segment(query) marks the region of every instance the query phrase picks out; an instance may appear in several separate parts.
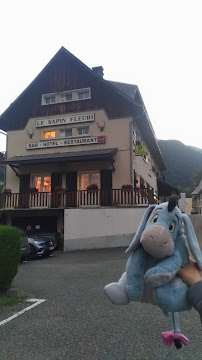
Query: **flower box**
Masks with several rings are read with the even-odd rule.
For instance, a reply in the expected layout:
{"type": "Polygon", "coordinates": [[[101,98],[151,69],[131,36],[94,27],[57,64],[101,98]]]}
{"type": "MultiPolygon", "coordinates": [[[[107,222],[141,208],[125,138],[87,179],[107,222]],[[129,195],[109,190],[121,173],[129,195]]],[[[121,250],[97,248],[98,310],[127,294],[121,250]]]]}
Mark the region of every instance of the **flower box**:
{"type": "Polygon", "coordinates": [[[35,187],[30,187],[29,189],[29,193],[34,194],[38,194],[38,189],[35,187]]]}
{"type": "Polygon", "coordinates": [[[56,186],[55,188],[55,192],[58,194],[63,194],[67,192],[67,188],[62,186],[56,186]]]}
{"type": "Polygon", "coordinates": [[[12,191],[10,188],[4,188],[3,190],[3,194],[6,195],[11,195],[12,191]]]}
{"type": "Polygon", "coordinates": [[[87,192],[90,193],[97,193],[98,191],[98,189],[87,189],[87,192]]]}
{"type": "Polygon", "coordinates": [[[90,193],[94,193],[98,192],[98,185],[96,184],[91,184],[87,186],[87,192],[90,193]]]}
{"type": "Polygon", "coordinates": [[[126,184],[122,185],[122,190],[126,192],[127,191],[128,192],[132,192],[134,189],[132,185],[130,184],[126,184]]]}

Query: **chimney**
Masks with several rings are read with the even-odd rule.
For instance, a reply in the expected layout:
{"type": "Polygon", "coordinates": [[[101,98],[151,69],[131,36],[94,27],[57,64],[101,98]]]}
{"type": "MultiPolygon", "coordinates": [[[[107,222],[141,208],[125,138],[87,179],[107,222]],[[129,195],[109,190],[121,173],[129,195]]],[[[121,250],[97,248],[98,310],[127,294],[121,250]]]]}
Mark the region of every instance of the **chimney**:
{"type": "Polygon", "coordinates": [[[103,78],[104,74],[103,72],[104,70],[102,66],[98,66],[96,67],[92,67],[92,70],[98,75],[102,78],[103,78]]]}

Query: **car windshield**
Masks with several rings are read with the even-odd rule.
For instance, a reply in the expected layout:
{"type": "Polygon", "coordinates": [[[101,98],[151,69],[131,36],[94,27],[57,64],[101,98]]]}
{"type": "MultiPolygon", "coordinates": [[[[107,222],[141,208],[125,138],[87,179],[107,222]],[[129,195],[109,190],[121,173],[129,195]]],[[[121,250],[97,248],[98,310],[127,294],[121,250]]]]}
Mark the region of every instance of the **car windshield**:
{"type": "Polygon", "coordinates": [[[32,238],[36,240],[41,241],[41,240],[46,241],[53,240],[53,239],[50,235],[42,234],[34,234],[36,235],[32,235],[32,238]]]}

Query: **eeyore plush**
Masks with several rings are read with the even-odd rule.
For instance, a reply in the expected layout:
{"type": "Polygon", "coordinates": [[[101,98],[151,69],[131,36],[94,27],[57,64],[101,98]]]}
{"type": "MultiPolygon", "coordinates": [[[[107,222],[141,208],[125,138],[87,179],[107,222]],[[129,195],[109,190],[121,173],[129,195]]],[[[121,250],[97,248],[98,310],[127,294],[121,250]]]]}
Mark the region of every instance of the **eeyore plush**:
{"type": "Polygon", "coordinates": [[[126,270],[117,283],[112,283],[105,286],[104,291],[108,298],[116,305],[125,305],[132,301],[139,301],[153,304],[158,306],[165,312],[172,312],[174,327],[174,331],[162,333],[163,340],[166,345],[170,346],[173,342],[177,348],[188,344],[188,339],[180,333],[178,322],[178,316],[177,312],[190,310],[191,306],[188,302],[187,297],[188,286],[183,281],[177,274],[181,267],[185,267],[189,262],[189,254],[187,246],[186,237],[184,233],[184,226],[185,224],[187,235],[187,240],[191,251],[197,263],[200,270],[202,270],[202,258],[200,248],[191,222],[188,216],[181,213],[177,205],[177,197],[171,196],[169,201],[158,205],[151,205],[147,208],[139,227],[126,253],[132,253],[127,261],[126,270]]]}

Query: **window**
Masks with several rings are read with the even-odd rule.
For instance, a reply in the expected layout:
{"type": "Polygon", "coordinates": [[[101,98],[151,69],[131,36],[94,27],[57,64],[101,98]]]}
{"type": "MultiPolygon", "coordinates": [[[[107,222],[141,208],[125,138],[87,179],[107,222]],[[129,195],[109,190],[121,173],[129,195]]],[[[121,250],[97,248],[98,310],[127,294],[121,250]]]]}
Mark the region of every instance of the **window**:
{"type": "Polygon", "coordinates": [[[55,96],[50,96],[52,97],[46,97],[45,100],[46,104],[56,103],[55,102],[55,96]]]}
{"type": "Polygon", "coordinates": [[[90,89],[87,89],[83,91],[79,91],[78,94],[78,98],[79,100],[88,99],[90,98],[90,89]]]}
{"type": "Polygon", "coordinates": [[[73,136],[72,135],[72,129],[69,129],[65,130],[65,137],[73,136]]]}
{"type": "Polygon", "coordinates": [[[43,94],[42,96],[41,105],[47,105],[56,103],[60,103],[76,101],[88,99],[92,98],[91,97],[91,89],[89,88],[86,88],[82,89],[68,90],[61,92],[57,93],[43,94]]]}
{"type": "Polygon", "coordinates": [[[97,184],[100,189],[100,172],[98,171],[91,171],[89,172],[83,172],[79,174],[79,189],[82,190],[86,190],[88,185],[93,184],[97,184]]]}
{"type": "Polygon", "coordinates": [[[44,138],[46,139],[51,138],[55,138],[55,131],[45,131],[44,134],[44,138]]]}
{"type": "Polygon", "coordinates": [[[68,93],[67,95],[66,93],[66,101],[72,101],[72,93],[68,93]]]}
{"type": "Polygon", "coordinates": [[[33,181],[32,182],[33,186],[37,188],[38,190],[38,192],[51,192],[51,179],[50,175],[38,176],[34,175],[33,177],[33,181]]]}
{"type": "Polygon", "coordinates": [[[89,134],[89,127],[84,127],[82,128],[78,128],[78,134],[81,135],[85,135],[89,134]]]}

